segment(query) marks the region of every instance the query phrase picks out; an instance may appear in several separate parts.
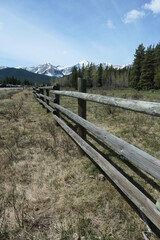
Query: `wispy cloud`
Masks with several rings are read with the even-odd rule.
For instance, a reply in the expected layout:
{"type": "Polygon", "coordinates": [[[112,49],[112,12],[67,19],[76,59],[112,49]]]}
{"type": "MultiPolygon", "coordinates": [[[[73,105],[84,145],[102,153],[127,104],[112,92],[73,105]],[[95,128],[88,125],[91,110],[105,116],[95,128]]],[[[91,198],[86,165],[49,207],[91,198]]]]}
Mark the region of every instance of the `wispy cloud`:
{"type": "Polygon", "coordinates": [[[149,10],[150,10],[155,14],[156,14],[160,13],[160,0],[151,0],[151,2],[150,3],[146,3],[144,6],[144,9],[149,10]]]}
{"type": "Polygon", "coordinates": [[[125,17],[121,20],[126,24],[133,22],[134,22],[139,19],[144,17],[145,16],[145,12],[143,11],[139,11],[134,9],[130,11],[124,16],[125,17]]]}
{"type": "Polygon", "coordinates": [[[107,21],[107,25],[108,29],[115,29],[115,25],[113,24],[112,20],[108,19],[107,21]]]}
{"type": "Polygon", "coordinates": [[[130,11],[126,14],[122,20],[125,24],[129,23],[134,22],[138,19],[143,18],[145,15],[145,10],[149,10],[152,11],[153,14],[157,14],[160,13],[160,0],[151,0],[150,3],[146,3],[142,6],[141,7],[142,10],[138,10],[134,9],[130,11]]]}

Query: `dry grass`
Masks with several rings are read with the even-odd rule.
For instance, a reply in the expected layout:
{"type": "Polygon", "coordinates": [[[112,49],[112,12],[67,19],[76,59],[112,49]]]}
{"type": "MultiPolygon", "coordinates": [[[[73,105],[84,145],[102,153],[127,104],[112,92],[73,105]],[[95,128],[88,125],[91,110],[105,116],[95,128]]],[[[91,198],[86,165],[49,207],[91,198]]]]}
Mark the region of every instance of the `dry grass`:
{"type": "MultiPolygon", "coordinates": [[[[143,239],[142,232],[146,230],[146,226],[136,213],[109,181],[100,181],[98,178],[99,171],[86,156],[82,156],[78,153],[76,145],[69,138],[54,122],[51,115],[46,113],[46,110],[32,97],[32,93],[28,91],[23,91],[16,93],[9,98],[6,92],[0,100],[0,162],[1,166],[0,181],[0,239],[44,239],[67,240],[76,239],[75,234],[82,238],[94,240],[133,239],[138,240],[143,239]]],[[[138,113],[134,117],[119,110],[111,109],[93,104],[88,104],[88,119],[93,122],[115,134],[151,153],[155,156],[160,157],[158,144],[159,140],[159,120],[157,119],[143,117],[143,124],[138,113]],[[152,143],[154,138],[155,144],[152,143]],[[129,126],[126,126],[126,121],[129,126]]],[[[115,156],[111,156],[111,153],[96,144],[96,146],[104,153],[110,156],[111,160],[123,167],[134,180],[139,182],[139,177],[115,156]]],[[[63,98],[62,104],[77,112],[77,103],[68,98],[63,98]]],[[[140,183],[148,188],[155,199],[159,192],[155,189],[142,178],[140,183]]],[[[153,233],[150,239],[158,239],[153,233]]]]}

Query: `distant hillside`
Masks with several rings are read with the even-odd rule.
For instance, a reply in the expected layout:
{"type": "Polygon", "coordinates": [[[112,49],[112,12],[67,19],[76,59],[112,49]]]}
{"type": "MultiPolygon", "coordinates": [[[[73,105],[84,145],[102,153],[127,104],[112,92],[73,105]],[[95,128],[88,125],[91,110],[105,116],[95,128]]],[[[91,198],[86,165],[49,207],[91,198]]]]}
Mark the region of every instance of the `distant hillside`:
{"type": "MultiPolygon", "coordinates": [[[[51,81],[51,77],[44,75],[33,73],[23,69],[9,68],[4,68],[6,69],[1,69],[0,72],[0,81],[5,79],[6,77],[10,77],[14,76],[17,79],[21,81],[27,80],[32,83],[36,83],[38,84],[43,83],[47,83],[51,81]]],[[[54,77],[52,77],[52,80],[54,80],[54,77]]]]}

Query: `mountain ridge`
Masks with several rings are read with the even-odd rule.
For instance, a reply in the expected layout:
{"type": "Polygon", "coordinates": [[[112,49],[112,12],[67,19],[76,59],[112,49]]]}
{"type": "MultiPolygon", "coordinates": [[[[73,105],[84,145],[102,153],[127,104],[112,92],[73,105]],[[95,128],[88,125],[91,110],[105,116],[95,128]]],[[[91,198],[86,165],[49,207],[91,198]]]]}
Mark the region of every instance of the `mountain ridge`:
{"type": "MultiPolygon", "coordinates": [[[[75,68],[80,69],[84,66],[85,67],[90,64],[90,62],[86,60],[82,60],[82,61],[74,65],[70,66],[61,66],[59,65],[55,66],[50,63],[40,64],[38,66],[34,67],[22,67],[18,66],[13,68],[16,69],[21,69],[37,74],[41,75],[45,75],[49,77],[61,77],[70,75],[72,72],[73,67],[77,67],[75,68]]],[[[117,69],[121,69],[125,67],[129,66],[132,64],[120,65],[113,65],[107,62],[106,63],[102,63],[103,68],[107,67],[105,66],[111,67],[112,65],[112,67],[117,69]]],[[[9,67],[4,66],[0,66],[0,70],[8,68],[9,67]]],[[[100,64],[95,65],[98,67],[100,64]]]]}
{"type": "MultiPolygon", "coordinates": [[[[47,83],[51,81],[51,77],[45,75],[39,74],[34,73],[21,68],[11,68],[7,67],[7,68],[0,69],[0,81],[4,82],[2,81],[7,77],[14,77],[18,80],[22,81],[27,80],[31,83],[47,83]]],[[[52,77],[53,78],[52,80],[56,79],[53,77],[52,77]]]]}

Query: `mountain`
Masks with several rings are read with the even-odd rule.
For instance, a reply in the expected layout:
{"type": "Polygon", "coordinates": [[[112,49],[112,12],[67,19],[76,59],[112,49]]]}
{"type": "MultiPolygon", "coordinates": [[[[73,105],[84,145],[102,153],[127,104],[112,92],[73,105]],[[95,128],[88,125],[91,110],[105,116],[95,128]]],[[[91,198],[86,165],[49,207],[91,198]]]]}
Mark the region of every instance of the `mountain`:
{"type": "Polygon", "coordinates": [[[22,81],[27,80],[32,83],[47,83],[51,81],[51,77],[43,75],[38,74],[28,71],[24,69],[18,68],[2,68],[4,69],[0,69],[0,80],[4,80],[6,77],[10,77],[14,76],[17,79],[22,81]]]}
{"type": "Polygon", "coordinates": [[[0,66],[0,70],[3,69],[8,68],[5,66],[0,66]]]}
{"type": "MultiPolygon", "coordinates": [[[[49,63],[38,65],[37,67],[33,67],[25,68],[25,69],[34,73],[43,74],[52,77],[52,76],[57,77],[61,77],[70,75],[72,72],[73,67],[76,66],[78,70],[79,68],[80,70],[83,66],[85,67],[90,64],[90,62],[86,60],[84,60],[74,65],[68,67],[64,66],[55,66],[49,63]]],[[[106,68],[106,66],[111,67],[111,66],[116,69],[122,69],[122,68],[130,66],[132,64],[124,65],[113,65],[109,63],[105,62],[107,63],[102,63],[103,68],[106,68]]],[[[100,64],[96,65],[98,67],[99,65],[100,64]]]]}
{"type": "Polygon", "coordinates": [[[52,76],[61,77],[62,75],[61,71],[57,68],[59,67],[54,66],[49,63],[45,64],[39,65],[37,67],[33,67],[25,68],[26,70],[37,74],[41,74],[46,75],[52,77],[52,76]]]}
{"type": "Polygon", "coordinates": [[[19,66],[15,67],[16,68],[11,68],[4,66],[0,66],[0,81],[5,79],[6,77],[10,77],[14,76],[17,79],[22,81],[27,80],[30,82],[35,83],[47,83],[51,81],[51,77],[53,81],[56,77],[62,77],[65,75],[70,75],[72,72],[73,67],[75,66],[78,68],[76,69],[82,68],[83,65],[86,66],[90,63],[89,62],[85,60],[84,60],[73,66],[68,67],[54,66],[49,63],[39,65],[35,67],[29,67],[23,68],[19,66]]]}
{"type": "MultiPolygon", "coordinates": [[[[57,77],[61,77],[70,75],[72,72],[73,67],[76,66],[78,70],[79,68],[80,70],[83,66],[85,67],[90,64],[87,60],[84,60],[72,66],[55,66],[49,63],[43,64],[41,64],[35,67],[28,67],[22,68],[19,66],[18,66],[14,68],[10,68],[2,66],[0,66],[0,72],[5,69],[4,73],[6,70],[7,74],[11,74],[16,77],[16,76],[21,78],[22,77],[28,80],[28,78],[31,79],[31,75],[28,74],[30,73],[35,74],[37,75],[32,75],[33,77],[33,79],[40,79],[39,82],[46,81],[47,81],[47,78],[44,77],[48,77],[48,79],[57,77]],[[15,74],[19,74],[17,75],[13,75],[13,73],[15,74]],[[39,76],[39,77],[37,76],[38,74],[39,76]]],[[[111,66],[116,69],[121,69],[128,66],[131,66],[131,64],[125,65],[119,66],[121,65],[113,65],[109,63],[105,62],[107,63],[102,63],[103,68],[105,68],[107,66],[111,67],[111,66]]],[[[100,64],[96,65],[98,67],[99,65],[100,64]]],[[[2,72],[1,74],[4,76],[2,72]]],[[[1,80],[1,76],[0,74],[0,78],[1,80]]]]}
{"type": "MultiPolygon", "coordinates": [[[[117,65],[112,65],[111,63],[105,62],[107,63],[102,63],[103,69],[104,69],[108,66],[109,67],[113,67],[115,69],[122,69],[126,67],[130,67],[133,65],[131,64],[117,65]]],[[[96,65],[99,66],[99,65],[100,64],[96,65]]]]}
{"type": "Polygon", "coordinates": [[[25,69],[34,73],[47,75],[48,76],[53,77],[51,76],[58,77],[63,77],[64,75],[67,76],[65,75],[70,75],[72,72],[73,67],[75,66],[78,68],[76,69],[82,68],[82,66],[86,67],[89,63],[88,61],[84,60],[75,65],[67,67],[63,66],[53,66],[53,65],[49,63],[38,65],[37,67],[33,67],[25,68],[25,69]]]}

